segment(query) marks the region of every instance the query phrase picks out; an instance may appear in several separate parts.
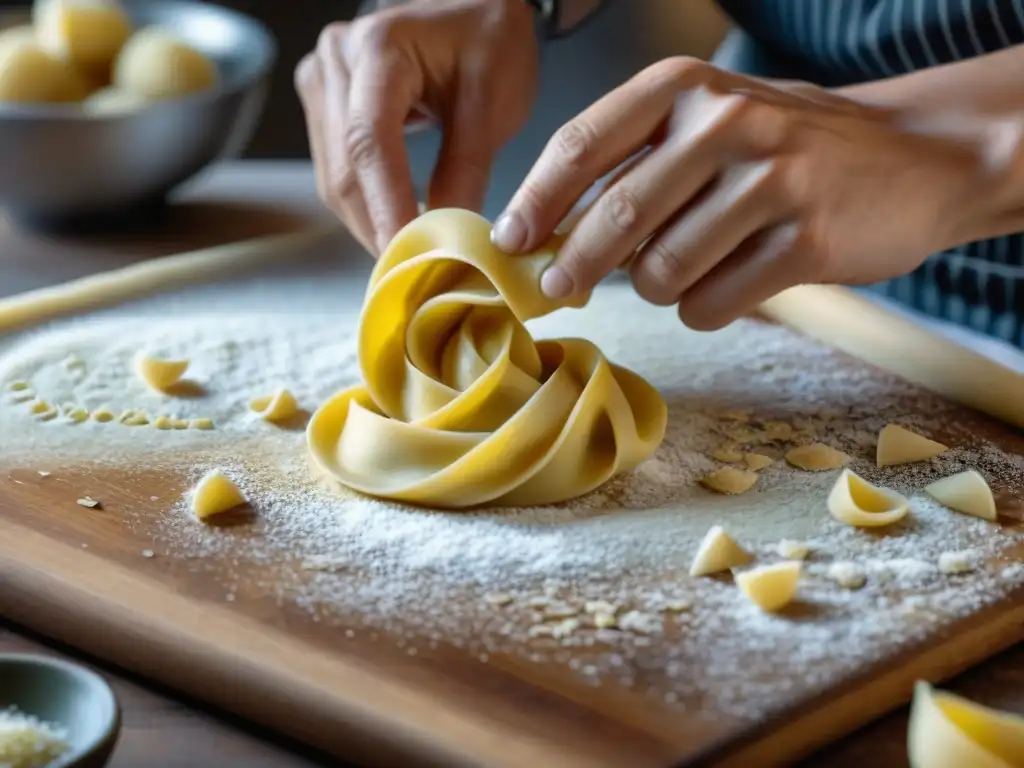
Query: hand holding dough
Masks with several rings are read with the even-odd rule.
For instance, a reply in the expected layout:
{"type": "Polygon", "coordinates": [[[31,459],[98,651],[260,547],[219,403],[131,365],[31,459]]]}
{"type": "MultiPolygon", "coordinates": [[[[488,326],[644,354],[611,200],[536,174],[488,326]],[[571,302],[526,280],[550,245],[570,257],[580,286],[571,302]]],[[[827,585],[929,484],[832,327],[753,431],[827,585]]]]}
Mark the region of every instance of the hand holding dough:
{"type": "Polygon", "coordinates": [[[346,486],[371,495],[437,507],[462,508],[484,504],[537,505],[569,499],[591,491],[615,475],[633,469],[658,447],[666,429],[667,407],[657,391],[639,376],[608,362],[593,343],[580,339],[534,341],[522,323],[560,308],[539,291],[539,276],[555,257],[554,245],[530,255],[509,257],[490,243],[490,223],[472,212],[451,209],[429,211],[399,231],[380,258],[371,277],[359,327],[359,363],[365,385],[339,392],[316,412],[308,427],[308,445],[319,467],[346,486]]]}

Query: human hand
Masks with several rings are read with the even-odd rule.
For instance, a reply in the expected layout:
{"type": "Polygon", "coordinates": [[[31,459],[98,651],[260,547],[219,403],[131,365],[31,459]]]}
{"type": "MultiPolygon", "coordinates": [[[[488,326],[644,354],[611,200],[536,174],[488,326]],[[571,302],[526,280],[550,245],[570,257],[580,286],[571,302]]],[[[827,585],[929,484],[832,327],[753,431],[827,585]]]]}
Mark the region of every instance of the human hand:
{"type": "Polygon", "coordinates": [[[399,229],[418,215],[417,202],[404,141],[404,126],[420,104],[439,118],[444,139],[428,190],[428,206],[480,209],[495,154],[524,124],[535,96],[538,71],[538,49],[532,8],[522,0],[420,0],[324,28],[315,49],[301,61],[295,72],[295,83],[304,111],[320,197],[375,257],[399,229]]]}
{"type": "Polygon", "coordinates": [[[985,187],[985,167],[977,147],[940,130],[930,134],[919,120],[912,130],[895,111],[865,106],[805,83],[773,83],[729,73],[699,61],[679,58],[660,61],[590,107],[556,132],[494,228],[493,240],[507,252],[528,251],[543,242],[595,181],[623,166],[575,225],[555,264],[542,276],[542,289],[552,298],[584,293],[626,261],[637,293],[655,305],[677,305],[681,321],[696,329],[715,329],[752,312],[764,300],[790,286],[803,283],[868,284],[910,271],[932,253],[973,239],[978,199],[985,187]]]}

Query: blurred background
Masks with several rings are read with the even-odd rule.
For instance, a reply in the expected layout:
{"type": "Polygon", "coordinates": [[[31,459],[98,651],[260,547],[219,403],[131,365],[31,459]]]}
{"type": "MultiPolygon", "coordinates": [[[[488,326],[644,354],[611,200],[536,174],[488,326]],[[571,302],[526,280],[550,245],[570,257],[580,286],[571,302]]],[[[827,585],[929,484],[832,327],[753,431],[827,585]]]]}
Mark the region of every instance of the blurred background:
{"type": "MultiPolygon", "coordinates": [[[[569,39],[550,43],[544,52],[541,92],[529,125],[498,160],[484,214],[496,216],[557,126],[649,63],[669,55],[682,54],[709,57],[726,29],[726,20],[711,0],[609,0],[609,5],[594,22],[569,39]]],[[[217,3],[261,19],[277,37],[280,55],[267,108],[245,156],[263,159],[290,159],[309,158],[302,112],[292,84],[292,72],[302,56],[315,46],[319,30],[332,21],[352,18],[360,4],[354,0],[222,0],[217,3]]],[[[419,183],[428,178],[438,143],[436,132],[427,132],[409,138],[413,169],[419,183]]],[[[28,3],[0,0],[0,7],[19,7],[28,3]]]]}

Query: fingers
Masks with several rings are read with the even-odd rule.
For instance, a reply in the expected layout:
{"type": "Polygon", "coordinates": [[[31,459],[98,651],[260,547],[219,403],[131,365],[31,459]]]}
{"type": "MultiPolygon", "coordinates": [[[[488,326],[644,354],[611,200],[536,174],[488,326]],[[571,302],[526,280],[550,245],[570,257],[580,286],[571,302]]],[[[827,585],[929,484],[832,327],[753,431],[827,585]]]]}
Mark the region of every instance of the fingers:
{"type": "MultiPolygon", "coordinates": [[[[685,121],[671,137],[613,182],[578,223],[562,248],[552,273],[544,278],[545,290],[566,291],[565,296],[588,291],[614,269],[630,259],[640,246],[653,237],[656,246],[646,246],[656,253],[660,252],[658,231],[714,179],[727,155],[747,150],[729,130],[720,130],[737,103],[731,98],[713,98],[702,92],[692,95],[704,104],[698,111],[699,119],[685,121]]],[[[735,188],[743,184],[730,179],[712,201],[719,216],[744,194],[735,188]]],[[[733,169],[733,176],[745,176],[733,169]]],[[[718,254],[723,257],[732,247],[718,254]]],[[[674,303],[673,296],[664,303],[674,303]]]]}
{"type": "Polygon", "coordinates": [[[305,57],[295,71],[295,85],[305,114],[311,155],[315,168],[318,193],[324,204],[344,222],[351,233],[368,251],[375,254],[373,229],[370,224],[355,176],[350,170],[344,148],[331,138],[340,126],[344,125],[348,95],[348,74],[341,51],[341,42],[348,25],[336,24],[323,29],[316,50],[305,57]]]}
{"type": "Polygon", "coordinates": [[[323,70],[319,59],[314,52],[305,55],[296,68],[294,78],[295,88],[304,112],[307,135],[311,157],[316,173],[317,192],[322,200],[327,200],[326,185],[326,149],[324,141],[324,85],[323,70]]]}
{"type": "Polygon", "coordinates": [[[296,71],[296,86],[305,111],[312,159],[316,168],[318,191],[325,204],[344,221],[352,233],[372,254],[380,253],[396,232],[419,213],[404,141],[404,124],[415,103],[416,84],[399,52],[383,50],[379,38],[369,34],[357,45],[346,45],[351,25],[333,23],[321,33],[315,53],[303,59],[296,71]],[[357,63],[351,67],[345,48],[354,51],[350,58],[357,63]]]}
{"type": "Polygon", "coordinates": [[[669,117],[680,86],[677,70],[663,63],[650,68],[601,99],[556,132],[495,225],[494,242],[506,252],[521,252],[535,248],[551,235],[579,198],[599,179],[646,145],[652,136],[669,117]]]}
{"type": "Polygon", "coordinates": [[[491,133],[487,128],[491,116],[487,107],[487,81],[480,74],[463,70],[457,97],[450,114],[445,118],[442,142],[428,192],[428,207],[433,208],[454,207],[477,211],[482,207],[496,150],[491,133]]]}
{"type": "Polygon", "coordinates": [[[335,137],[345,148],[349,167],[354,171],[373,230],[378,251],[382,251],[396,232],[418,215],[417,201],[405,144],[404,131],[405,120],[417,101],[403,54],[382,50],[377,56],[361,56],[352,73],[347,116],[342,135],[335,137]]]}
{"type": "Polygon", "coordinates": [[[678,216],[675,221],[654,237],[640,250],[631,268],[632,281],[639,295],[650,302],[666,306],[676,303],[682,295],[756,232],[783,219],[791,212],[785,195],[779,193],[775,177],[777,166],[772,160],[751,162],[731,166],[678,216]]]}
{"type": "Polygon", "coordinates": [[[736,251],[719,263],[681,296],[678,306],[679,317],[688,327],[701,331],[716,330],[741,317],[758,315],[758,308],[765,300],[794,285],[813,281],[813,277],[803,269],[807,262],[800,232],[796,224],[786,223],[758,233],[744,241],[736,251]]]}

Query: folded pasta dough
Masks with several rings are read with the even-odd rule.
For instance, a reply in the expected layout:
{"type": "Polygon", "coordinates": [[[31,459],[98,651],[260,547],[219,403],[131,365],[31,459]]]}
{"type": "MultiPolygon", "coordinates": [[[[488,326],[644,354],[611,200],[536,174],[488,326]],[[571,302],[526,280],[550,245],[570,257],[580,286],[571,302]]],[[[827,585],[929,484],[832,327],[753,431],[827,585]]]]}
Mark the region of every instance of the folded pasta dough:
{"type": "Polygon", "coordinates": [[[444,208],[423,214],[394,236],[371,275],[358,330],[358,360],[364,384],[335,394],[312,416],[307,435],[309,448],[320,469],[346,486],[369,495],[440,508],[464,508],[487,504],[506,506],[539,505],[566,500],[591,491],[615,475],[631,470],[652,454],[664,437],[668,408],[659,393],[640,376],[608,362],[593,343],[580,339],[533,340],[523,323],[564,306],[539,292],[540,275],[556,256],[559,239],[530,255],[509,256],[490,244],[490,223],[473,212],[444,208]]]}

